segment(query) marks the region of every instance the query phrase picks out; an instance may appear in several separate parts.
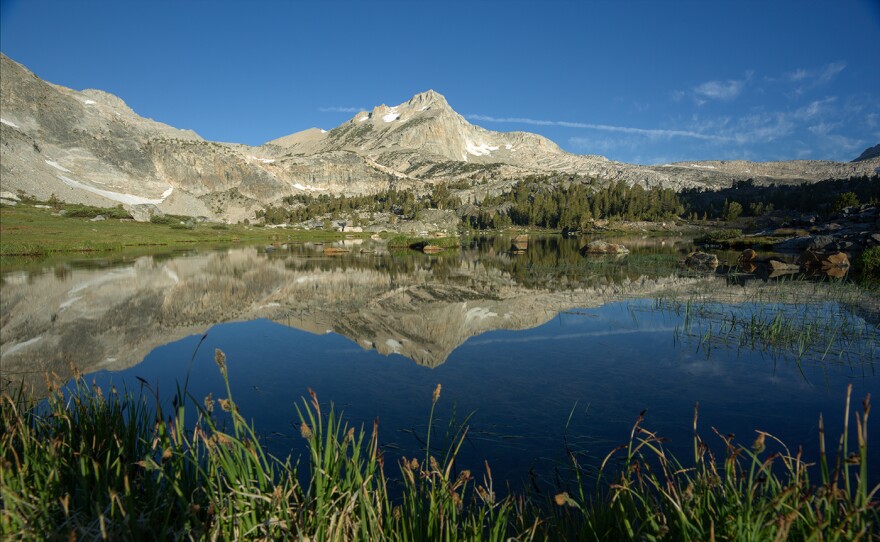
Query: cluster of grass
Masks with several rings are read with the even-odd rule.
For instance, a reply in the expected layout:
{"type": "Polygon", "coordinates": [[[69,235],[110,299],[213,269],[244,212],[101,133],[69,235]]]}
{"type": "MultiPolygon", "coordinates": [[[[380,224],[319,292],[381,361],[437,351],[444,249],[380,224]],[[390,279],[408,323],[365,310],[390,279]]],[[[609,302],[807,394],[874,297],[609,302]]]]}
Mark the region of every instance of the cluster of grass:
{"type": "Polygon", "coordinates": [[[875,246],[864,251],[861,255],[858,261],[860,270],[863,276],[870,279],[880,281],[880,246],[875,246]]]}
{"type": "Polygon", "coordinates": [[[277,459],[266,454],[255,429],[245,420],[231,396],[225,356],[218,350],[214,356],[226,383],[226,398],[197,400],[179,388],[169,411],[162,411],[158,396],[108,393],[87,385],[81,377],[67,393],[55,388],[46,403],[28,407],[6,394],[0,408],[0,535],[6,539],[67,539],[422,540],[847,540],[866,540],[878,533],[877,489],[868,487],[867,425],[869,398],[855,416],[857,447],[851,453],[849,441],[850,397],[848,391],[844,429],[834,462],[827,457],[820,418],[819,479],[813,484],[806,460],[763,431],[749,449],[722,435],[723,455],[716,456],[698,434],[696,412],[694,418],[693,458],[686,464],[665,452],[662,439],[645,429],[640,415],[627,443],[610,452],[602,464],[596,489],[588,489],[575,453],[570,454],[575,475],[556,494],[518,493],[502,496],[495,491],[488,463],[482,476],[459,466],[456,457],[468,428],[461,428],[444,451],[431,446],[434,407],[440,399],[440,386],[434,391],[424,454],[398,460],[397,474],[386,475],[385,456],[378,443],[378,422],[370,433],[347,425],[332,407],[324,408],[313,393],[298,406],[299,430],[307,448],[303,463],[277,459]]]}
{"type": "Polygon", "coordinates": [[[722,229],[716,229],[710,230],[695,239],[695,243],[707,245],[722,245],[734,239],[741,237],[743,233],[742,230],[730,228],[726,228],[722,229]]]}
{"type": "Polygon", "coordinates": [[[192,218],[187,216],[167,214],[161,215],[154,215],[150,217],[150,223],[155,224],[160,224],[171,225],[192,222],[192,218]]]}
{"type": "Polygon", "coordinates": [[[756,249],[772,249],[775,244],[788,237],[784,235],[780,236],[770,236],[744,235],[741,229],[717,229],[708,231],[697,237],[694,242],[699,245],[704,245],[714,247],[737,249],[751,248],[756,249]]]}
{"type": "Polygon", "coordinates": [[[61,217],[54,210],[23,205],[0,207],[0,231],[2,238],[0,245],[0,256],[41,256],[61,252],[96,252],[117,251],[129,247],[239,242],[268,242],[305,239],[339,239],[343,234],[324,232],[279,231],[242,225],[223,225],[204,223],[180,223],[182,217],[160,217],[157,223],[140,223],[129,220],[122,220],[114,213],[125,212],[117,208],[94,208],[86,206],[67,206],[74,210],[61,217]],[[87,218],[99,214],[105,216],[107,220],[93,222],[87,218]]]}
{"type": "Polygon", "coordinates": [[[876,353],[873,346],[880,335],[880,329],[861,319],[853,317],[838,304],[805,303],[801,304],[781,304],[747,303],[735,306],[720,303],[690,299],[683,301],[658,298],[654,303],[652,310],[670,311],[682,316],[682,323],[675,328],[676,340],[689,340],[697,343],[697,347],[709,355],[712,349],[718,347],[759,350],[780,357],[790,357],[798,362],[808,358],[823,362],[831,360],[865,363],[872,362],[876,353]]]}

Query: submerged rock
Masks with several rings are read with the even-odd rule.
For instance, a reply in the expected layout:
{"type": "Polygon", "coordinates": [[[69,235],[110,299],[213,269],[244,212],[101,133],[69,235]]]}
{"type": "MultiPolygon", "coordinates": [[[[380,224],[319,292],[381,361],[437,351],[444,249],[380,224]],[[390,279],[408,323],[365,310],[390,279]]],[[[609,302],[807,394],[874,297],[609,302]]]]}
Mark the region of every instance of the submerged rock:
{"type": "Polygon", "coordinates": [[[581,254],[628,254],[629,250],[622,244],[609,243],[605,241],[596,240],[589,243],[580,249],[581,254]]]}
{"type": "Polygon", "coordinates": [[[780,271],[795,272],[800,270],[800,265],[794,263],[786,262],[780,259],[772,258],[767,261],[767,265],[769,266],[772,271],[778,272],[780,271]]]}
{"type": "Polygon", "coordinates": [[[832,269],[848,268],[850,265],[848,254],[839,251],[833,252],[820,252],[809,250],[803,253],[799,259],[804,268],[812,270],[821,269],[825,271],[832,269]]]}
{"type": "Polygon", "coordinates": [[[689,254],[685,261],[686,266],[693,269],[709,271],[714,270],[719,265],[719,261],[717,255],[705,253],[705,252],[698,251],[689,254]]]}

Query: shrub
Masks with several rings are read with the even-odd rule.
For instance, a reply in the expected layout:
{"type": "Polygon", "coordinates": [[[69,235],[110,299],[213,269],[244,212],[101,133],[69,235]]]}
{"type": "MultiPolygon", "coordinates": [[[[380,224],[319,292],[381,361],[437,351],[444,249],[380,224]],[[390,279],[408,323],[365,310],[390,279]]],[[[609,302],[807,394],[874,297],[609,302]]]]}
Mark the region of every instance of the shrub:
{"type": "Polygon", "coordinates": [[[860,203],[858,198],[854,192],[846,192],[839,195],[835,200],[832,206],[832,211],[836,213],[840,211],[845,208],[858,205],[860,203]]]}
{"type": "Polygon", "coordinates": [[[154,224],[163,224],[167,225],[172,223],[174,220],[168,215],[154,215],[150,217],[150,222],[154,224]]]}
{"type": "Polygon", "coordinates": [[[124,219],[131,218],[131,215],[124,209],[121,206],[113,208],[103,208],[86,205],[73,204],[64,206],[65,214],[67,217],[88,218],[93,218],[102,214],[105,218],[124,219]]]}
{"type": "Polygon", "coordinates": [[[858,260],[860,269],[865,276],[880,280],[880,246],[875,246],[864,251],[858,260]]]}
{"type": "Polygon", "coordinates": [[[725,204],[724,215],[725,220],[730,221],[734,221],[742,214],[743,208],[741,204],[735,201],[730,201],[725,204]]]}

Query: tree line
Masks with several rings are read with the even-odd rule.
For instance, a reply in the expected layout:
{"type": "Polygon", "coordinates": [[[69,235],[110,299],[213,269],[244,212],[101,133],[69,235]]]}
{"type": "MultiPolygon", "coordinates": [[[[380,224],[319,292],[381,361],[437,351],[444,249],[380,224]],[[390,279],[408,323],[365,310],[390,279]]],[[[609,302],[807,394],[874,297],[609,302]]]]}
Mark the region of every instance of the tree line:
{"type": "Polygon", "coordinates": [[[508,191],[498,194],[478,194],[481,188],[468,198],[477,202],[464,205],[461,197],[462,183],[437,183],[427,192],[419,194],[411,190],[392,189],[369,195],[341,196],[298,194],[283,198],[283,205],[268,206],[255,214],[269,224],[298,223],[321,218],[350,218],[357,224],[365,214],[384,213],[394,219],[412,219],[423,208],[457,210],[466,226],[473,229],[501,229],[513,226],[568,230],[587,230],[595,220],[664,221],[678,217],[694,220],[720,219],[734,220],[742,216],[762,216],[776,211],[830,214],[848,206],[880,201],[880,176],[874,175],[791,185],[758,186],[752,179],[737,182],[723,190],[689,189],[678,192],[668,188],[631,186],[622,181],[603,183],[595,179],[578,179],[543,176],[531,176],[517,182],[508,191]]]}

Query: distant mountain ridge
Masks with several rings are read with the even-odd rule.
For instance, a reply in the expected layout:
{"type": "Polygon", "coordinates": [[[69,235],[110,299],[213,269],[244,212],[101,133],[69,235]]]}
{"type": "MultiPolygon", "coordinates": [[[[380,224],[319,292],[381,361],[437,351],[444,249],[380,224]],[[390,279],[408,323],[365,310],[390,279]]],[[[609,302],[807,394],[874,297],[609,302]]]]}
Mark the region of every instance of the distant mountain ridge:
{"type": "Polygon", "coordinates": [[[3,191],[22,192],[45,200],[54,194],[61,200],[107,206],[121,204],[133,210],[136,217],[144,220],[154,208],[164,212],[232,221],[253,217],[254,211],[296,193],[329,194],[369,194],[392,188],[420,190],[440,181],[490,179],[493,191],[503,190],[524,176],[562,174],[650,186],[719,188],[750,177],[759,182],[790,183],[871,174],[880,163],[877,157],[858,162],[802,161],[772,162],[720,161],[687,162],[655,166],[629,165],[599,156],[569,154],[547,138],[527,132],[494,132],[472,124],[452,109],[442,94],[428,90],[397,106],[382,105],[356,115],[333,130],[308,129],[256,146],[206,141],[192,130],[181,130],[137,115],[119,97],[97,90],[77,91],[45,82],[19,64],[0,53],[0,175],[3,191]]]}
{"type": "Polygon", "coordinates": [[[859,162],[869,160],[875,158],[880,157],[880,144],[868,148],[863,151],[859,156],[851,162],[859,162]]]}

